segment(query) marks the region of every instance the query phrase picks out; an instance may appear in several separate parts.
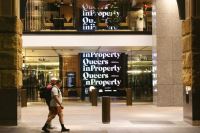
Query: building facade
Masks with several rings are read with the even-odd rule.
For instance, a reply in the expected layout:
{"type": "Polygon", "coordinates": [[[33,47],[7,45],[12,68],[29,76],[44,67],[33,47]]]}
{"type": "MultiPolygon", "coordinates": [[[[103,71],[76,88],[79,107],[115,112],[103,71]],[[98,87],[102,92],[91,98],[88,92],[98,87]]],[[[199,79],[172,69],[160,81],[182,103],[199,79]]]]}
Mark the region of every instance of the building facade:
{"type": "MultiPolygon", "coordinates": [[[[182,106],[184,102],[184,118],[185,118],[194,124],[198,124],[200,111],[198,102],[199,96],[198,85],[199,69],[198,65],[199,53],[198,47],[199,23],[198,15],[199,15],[198,5],[200,4],[197,0],[177,0],[177,3],[185,5],[185,10],[179,12],[185,12],[185,19],[182,23],[178,17],[178,7],[175,0],[168,1],[166,0],[152,0],[152,42],[148,42],[152,44],[153,80],[153,102],[159,106],[182,106]],[[181,78],[183,76],[183,84],[181,78]],[[183,61],[183,68],[181,64],[183,61]]],[[[22,85],[22,62],[22,23],[20,22],[19,11],[20,4],[18,0],[0,1],[0,24],[4,26],[0,27],[1,40],[0,43],[0,63],[0,91],[1,99],[0,105],[5,107],[0,114],[0,124],[11,125],[16,125],[21,113],[20,110],[20,97],[22,85]],[[6,103],[2,101],[7,101],[6,103]]],[[[98,19],[90,15],[91,12],[85,11],[82,15],[84,22],[88,19],[87,24],[83,23],[77,23],[81,21],[70,16],[79,14],[75,12],[73,5],[78,3],[67,3],[67,6],[72,6],[70,14],[64,14],[67,18],[67,22],[66,24],[62,13],[66,10],[61,8],[63,0],[56,4],[56,10],[51,5],[47,6],[59,12],[53,12],[60,17],[53,17],[53,23],[41,23],[41,13],[29,11],[30,8],[34,8],[34,10],[43,10],[38,3],[45,2],[37,0],[33,4],[30,0],[26,9],[27,13],[22,21],[25,25],[25,30],[30,31],[45,30],[61,30],[67,27],[75,28],[79,24],[79,30],[88,30],[92,33],[96,28],[96,23],[92,23],[98,19]],[[36,25],[31,24],[31,20],[35,21],[36,25]]],[[[134,17],[126,23],[127,21],[126,17],[122,18],[125,23],[121,23],[117,20],[111,24],[109,16],[106,20],[107,21],[107,25],[100,23],[97,24],[98,29],[105,28],[108,30],[115,30],[121,27],[129,28],[132,32],[138,30],[133,34],[127,34],[127,32],[120,32],[120,34],[110,35],[106,36],[115,38],[123,37],[124,41],[130,45],[134,45],[135,43],[126,42],[124,38],[134,39],[133,38],[140,40],[137,42],[139,43],[146,38],[138,39],[140,33],[138,31],[151,29],[151,25],[148,26],[143,23],[135,21],[134,17]]],[[[79,34],[75,35],[75,38],[71,38],[72,32],[65,34],[63,32],[64,37],[68,37],[68,41],[72,44],[75,39],[82,38],[79,34]],[[74,40],[69,41],[70,38],[74,40]]],[[[117,17],[118,11],[117,6],[111,6],[109,11],[116,14],[110,16],[117,17]]],[[[93,38],[101,40],[104,36],[100,34],[93,38]]],[[[50,21],[51,13],[43,20],[50,21]]],[[[40,36],[35,31],[35,40],[40,36]]],[[[88,35],[82,39],[88,41],[88,35]]],[[[111,41],[110,44],[116,43],[117,41],[111,41]]],[[[86,8],[93,8],[93,6],[89,6],[86,8]]],[[[140,20],[143,20],[143,18],[139,16],[140,20]]],[[[132,3],[134,7],[135,0],[132,3]]],[[[101,20],[101,21],[105,23],[105,20],[101,20]]],[[[94,44],[96,41],[90,42],[94,44]]],[[[107,34],[105,31],[103,34],[107,34]]],[[[134,15],[134,13],[129,15],[134,15]]]]}

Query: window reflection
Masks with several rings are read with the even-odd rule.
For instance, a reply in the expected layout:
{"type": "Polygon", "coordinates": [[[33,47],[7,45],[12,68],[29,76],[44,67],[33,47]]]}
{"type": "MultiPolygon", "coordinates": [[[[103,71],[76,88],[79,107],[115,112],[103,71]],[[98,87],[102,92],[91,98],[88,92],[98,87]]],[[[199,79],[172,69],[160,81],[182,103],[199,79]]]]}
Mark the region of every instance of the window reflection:
{"type": "Polygon", "coordinates": [[[110,31],[139,31],[143,32],[148,31],[152,32],[152,4],[151,0],[21,0],[21,19],[24,24],[24,32],[60,31],[71,31],[84,32],[91,31],[89,32],[101,31],[105,32],[110,31]]]}

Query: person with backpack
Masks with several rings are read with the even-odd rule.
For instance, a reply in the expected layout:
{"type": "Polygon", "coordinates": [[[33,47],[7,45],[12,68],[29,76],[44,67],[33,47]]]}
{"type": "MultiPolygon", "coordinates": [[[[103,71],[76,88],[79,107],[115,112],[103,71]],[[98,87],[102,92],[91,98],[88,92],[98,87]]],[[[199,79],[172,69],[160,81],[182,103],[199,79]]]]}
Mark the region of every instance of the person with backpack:
{"type": "MultiPolygon", "coordinates": [[[[50,107],[51,95],[51,91],[54,84],[55,86],[56,80],[55,78],[52,78],[50,82],[50,83],[47,84],[47,86],[41,88],[40,91],[40,98],[44,99],[48,107],[49,112],[48,117],[51,113],[50,107]]],[[[51,123],[52,122],[50,122],[47,128],[52,129],[54,128],[51,123]]]]}
{"type": "Polygon", "coordinates": [[[65,128],[64,124],[63,115],[63,111],[64,107],[62,105],[62,94],[60,88],[62,85],[62,84],[61,80],[57,80],[53,86],[51,90],[51,94],[50,107],[50,112],[48,116],[47,120],[45,124],[42,128],[43,131],[48,133],[50,132],[48,128],[48,126],[50,123],[55,117],[57,114],[59,117],[59,121],[61,125],[61,132],[68,132],[71,130],[66,128],[65,128]]]}
{"type": "MultiPolygon", "coordinates": [[[[48,117],[51,113],[50,107],[51,95],[51,91],[54,84],[55,86],[55,82],[56,80],[55,79],[51,79],[51,82],[47,85],[45,89],[46,89],[46,95],[45,100],[49,110],[49,112],[48,117]]],[[[51,121],[48,126],[49,129],[53,129],[54,128],[51,123],[51,121]]]]}

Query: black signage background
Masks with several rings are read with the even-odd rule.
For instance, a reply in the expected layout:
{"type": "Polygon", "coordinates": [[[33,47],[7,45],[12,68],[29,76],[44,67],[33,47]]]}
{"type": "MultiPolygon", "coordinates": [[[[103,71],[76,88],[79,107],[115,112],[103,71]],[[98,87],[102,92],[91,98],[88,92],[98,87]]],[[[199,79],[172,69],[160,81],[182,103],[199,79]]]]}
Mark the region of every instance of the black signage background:
{"type": "Polygon", "coordinates": [[[96,17],[95,10],[93,9],[83,10],[85,9],[80,9],[80,28],[79,30],[83,32],[89,32],[97,30],[97,25],[96,27],[97,22],[96,21],[96,17]],[[88,12],[89,14],[89,15],[87,14],[88,12]]]}
{"type": "Polygon", "coordinates": [[[95,86],[99,91],[99,95],[105,95],[116,96],[125,95],[124,89],[127,87],[127,81],[128,83],[127,76],[128,78],[127,71],[127,55],[124,53],[96,53],[92,52],[94,53],[80,53],[80,69],[81,67],[80,75],[82,83],[82,93],[87,94],[88,90],[90,86],[95,86]],[[114,57],[105,57],[99,56],[97,55],[102,55],[105,54],[111,55],[114,57]],[[93,55],[96,54],[97,56],[89,56],[93,54],[93,55]]]}

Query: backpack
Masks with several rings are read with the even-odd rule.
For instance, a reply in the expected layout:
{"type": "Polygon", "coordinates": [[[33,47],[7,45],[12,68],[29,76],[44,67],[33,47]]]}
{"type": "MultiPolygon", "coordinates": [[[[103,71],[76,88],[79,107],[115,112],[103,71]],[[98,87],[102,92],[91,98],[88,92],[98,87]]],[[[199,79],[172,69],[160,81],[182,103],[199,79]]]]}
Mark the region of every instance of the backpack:
{"type": "Polygon", "coordinates": [[[46,86],[48,87],[44,87],[40,89],[40,98],[42,98],[46,100],[47,104],[49,104],[51,100],[52,97],[51,96],[52,85],[51,87],[46,86]]]}

